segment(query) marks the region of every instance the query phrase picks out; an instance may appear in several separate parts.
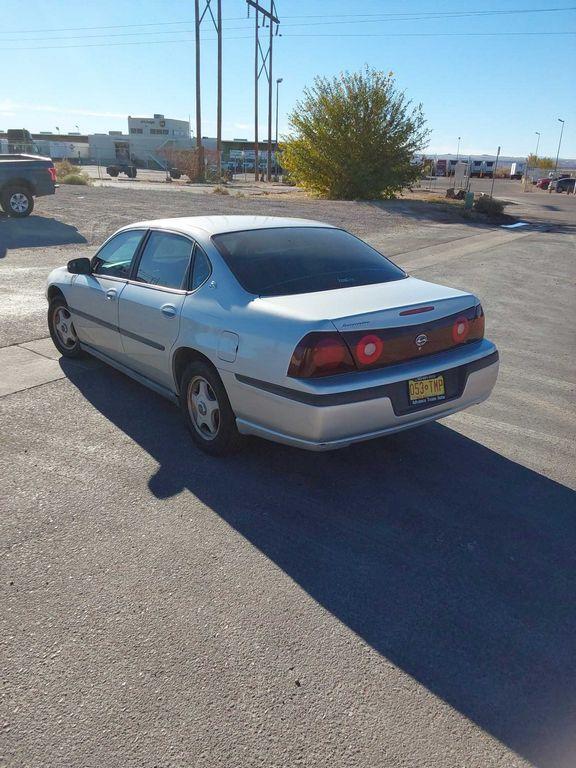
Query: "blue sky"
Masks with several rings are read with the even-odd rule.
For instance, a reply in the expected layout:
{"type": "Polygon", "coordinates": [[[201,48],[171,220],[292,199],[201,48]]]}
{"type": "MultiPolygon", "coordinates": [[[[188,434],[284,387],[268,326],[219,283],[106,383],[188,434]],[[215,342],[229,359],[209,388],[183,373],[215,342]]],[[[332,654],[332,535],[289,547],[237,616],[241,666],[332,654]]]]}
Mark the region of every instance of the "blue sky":
{"type": "MultiPolygon", "coordinates": [[[[462,136],[461,153],[494,153],[500,143],[503,155],[522,155],[535,150],[535,131],[541,131],[540,156],[556,154],[561,118],[566,119],[561,157],[576,157],[576,33],[576,17],[574,0],[485,0],[478,3],[446,0],[276,0],[283,36],[275,39],[274,76],[284,78],[280,90],[280,135],[287,129],[286,114],[316,74],[331,75],[368,65],[395,73],[398,85],[414,102],[422,102],[432,134],[428,152],[456,151],[457,136],[462,136]],[[531,34],[482,36],[487,32],[531,34]],[[457,12],[477,15],[433,17],[457,12]],[[520,9],[531,13],[501,13],[520,9]],[[553,8],[574,8],[566,11],[549,11],[553,8]]],[[[27,0],[17,13],[3,14],[0,36],[0,63],[3,74],[0,96],[0,128],[26,127],[33,131],[78,128],[83,132],[126,130],[126,115],[162,114],[194,121],[193,0],[97,0],[92,4],[68,0],[27,0]]],[[[223,137],[253,137],[253,19],[247,20],[244,0],[222,0],[224,25],[223,137]]],[[[203,33],[203,135],[215,136],[216,37],[207,24],[203,33]]],[[[265,88],[262,82],[260,136],[266,134],[265,88]]]]}

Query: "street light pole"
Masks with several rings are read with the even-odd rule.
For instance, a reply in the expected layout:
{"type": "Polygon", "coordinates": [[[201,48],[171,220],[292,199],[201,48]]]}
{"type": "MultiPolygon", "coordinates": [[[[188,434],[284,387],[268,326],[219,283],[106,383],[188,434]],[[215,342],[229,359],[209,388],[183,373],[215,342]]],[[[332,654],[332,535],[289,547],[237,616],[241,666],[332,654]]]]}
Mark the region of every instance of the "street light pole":
{"type": "Polygon", "coordinates": [[[557,154],[554,171],[554,176],[556,176],[559,158],[559,156],[561,145],[563,133],[563,130],[565,121],[562,119],[558,118],[558,120],[562,125],[561,130],[558,147],[557,154]]]}
{"type": "MultiPolygon", "coordinates": [[[[529,157],[527,157],[525,173],[523,175],[523,190],[527,192],[529,181],[532,177],[529,176],[530,168],[529,161],[529,157]]],[[[535,151],[533,156],[534,158],[533,165],[534,171],[537,171],[538,153],[539,145],[541,134],[540,132],[536,131],[534,132],[537,136],[537,142],[535,151]]]]}
{"type": "Polygon", "coordinates": [[[457,150],[456,159],[456,164],[454,170],[454,174],[455,176],[456,168],[459,158],[459,153],[461,137],[459,135],[458,140],[457,150]]]}
{"type": "Polygon", "coordinates": [[[276,81],[276,109],[275,132],[275,144],[276,148],[275,153],[275,169],[277,174],[278,166],[277,158],[278,152],[278,122],[279,100],[279,84],[283,82],[283,78],[278,78],[276,81]]]}

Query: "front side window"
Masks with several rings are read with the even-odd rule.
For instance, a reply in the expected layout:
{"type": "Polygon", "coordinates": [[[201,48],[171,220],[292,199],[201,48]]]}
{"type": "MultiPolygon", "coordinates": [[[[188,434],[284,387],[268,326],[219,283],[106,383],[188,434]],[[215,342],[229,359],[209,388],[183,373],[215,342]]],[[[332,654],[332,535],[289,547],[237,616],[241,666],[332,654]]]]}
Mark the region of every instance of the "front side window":
{"type": "Polygon", "coordinates": [[[176,289],[183,289],[193,247],[192,241],[184,237],[166,232],[152,231],[142,253],[135,279],[143,283],[176,289]]]}
{"type": "Polygon", "coordinates": [[[92,273],[108,276],[129,278],[133,258],[144,234],[144,230],[130,230],[121,232],[106,243],[100,250],[93,259],[92,264],[92,273]]]}
{"type": "Polygon", "coordinates": [[[361,240],[341,229],[320,227],[282,227],[256,229],[215,235],[212,239],[230,269],[244,289],[250,293],[261,296],[292,295],[388,282],[405,278],[406,274],[384,256],[361,240]]]}

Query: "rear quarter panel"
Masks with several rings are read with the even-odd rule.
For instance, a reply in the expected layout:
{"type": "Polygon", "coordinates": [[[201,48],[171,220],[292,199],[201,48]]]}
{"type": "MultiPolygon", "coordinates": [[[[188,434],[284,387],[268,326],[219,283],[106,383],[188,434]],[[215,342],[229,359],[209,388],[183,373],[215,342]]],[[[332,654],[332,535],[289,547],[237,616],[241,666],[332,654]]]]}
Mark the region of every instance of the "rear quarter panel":
{"type": "Polygon", "coordinates": [[[334,326],[328,321],[314,322],[294,319],[279,312],[273,312],[261,306],[248,294],[221,286],[221,281],[215,280],[217,287],[211,287],[211,281],[186,297],[181,316],[181,329],[176,348],[184,346],[196,349],[209,358],[218,369],[240,374],[274,383],[285,384],[291,355],[300,339],[311,330],[334,330],[334,326]],[[227,359],[230,355],[219,355],[218,349],[223,347],[222,335],[237,334],[238,346],[234,360],[227,359]]]}

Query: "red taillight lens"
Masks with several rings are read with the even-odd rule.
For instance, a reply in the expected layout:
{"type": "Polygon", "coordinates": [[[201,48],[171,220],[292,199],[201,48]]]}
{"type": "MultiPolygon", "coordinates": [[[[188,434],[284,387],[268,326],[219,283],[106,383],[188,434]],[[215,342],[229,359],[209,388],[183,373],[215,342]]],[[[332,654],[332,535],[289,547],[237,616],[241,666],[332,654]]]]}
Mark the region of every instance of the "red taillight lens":
{"type": "Polygon", "coordinates": [[[468,339],[470,332],[470,321],[464,316],[460,316],[455,321],[452,327],[452,338],[455,344],[464,343],[468,339]]]}
{"type": "Polygon", "coordinates": [[[357,370],[347,345],[339,335],[333,333],[315,332],[307,335],[299,343],[293,353],[288,370],[288,376],[300,378],[308,378],[332,375],[357,370]]]}
{"type": "Polygon", "coordinates": [[[312,350],[312,361],[315,368],[320,369],[337,367],[346,359],[346,349],[344,345],[333,339],[327,338],[318,341],[312,350]]]}
{"type": "Polygon", "coordinates": [[[48,167],[48,172],[51,177],[52,182],[56,183],[56,170],[54,166],[48,167]]]}
{"type": "Polygon", "coordinates": [[[355,354],[358,361],[364,365],[369,365],[375,363],[380,357],[382,353],[384,345],[382,339],[375,335],[371,334],[363,337],[359,340],[355,347],[355,354]]]}

